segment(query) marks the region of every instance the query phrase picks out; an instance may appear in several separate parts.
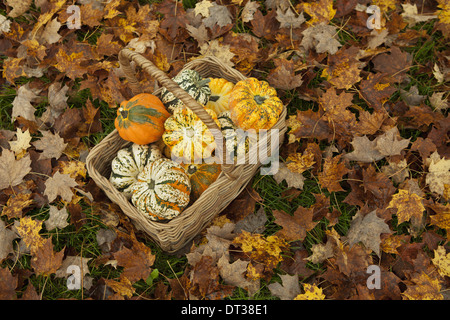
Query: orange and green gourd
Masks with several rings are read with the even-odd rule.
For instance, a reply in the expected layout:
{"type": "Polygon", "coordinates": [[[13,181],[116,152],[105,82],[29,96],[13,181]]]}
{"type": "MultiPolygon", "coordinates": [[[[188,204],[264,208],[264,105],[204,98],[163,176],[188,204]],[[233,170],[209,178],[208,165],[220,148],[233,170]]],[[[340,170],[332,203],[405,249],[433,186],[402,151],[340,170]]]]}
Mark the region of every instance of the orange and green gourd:
{"type": "Polygon", "coordinates": [[[145,145],[159,140],[164,132],[164,123],[170,114],[166,109],[164,105],[159,98],[151,94],[143,93],[135,96],[129,100],[122,102],[117,110],[117,115],[114,124],[120,136],[125,140],[133,142],[140,145],[145,145]]]}
{"type": "Polygon", "coordinates": [[[186,172],[190,179],[191,187],[191,202],[196,201],[205,190],[217,179],[221,172],[221,165],[216,163],[198,163],[200,164],[192,163],[187,164],[182,164],[186,172]]]}

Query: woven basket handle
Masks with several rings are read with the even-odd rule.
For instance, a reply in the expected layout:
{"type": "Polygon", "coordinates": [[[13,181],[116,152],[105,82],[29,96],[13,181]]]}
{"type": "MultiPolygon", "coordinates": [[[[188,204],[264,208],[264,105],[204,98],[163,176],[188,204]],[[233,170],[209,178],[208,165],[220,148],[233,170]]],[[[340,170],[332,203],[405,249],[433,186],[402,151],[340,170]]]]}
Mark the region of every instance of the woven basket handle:
{"type": "MultiPolygon", "coordinates": [[[[198,117],[208,128],[213,135],[216,142],[216,151],[222,151],[222,162],[226,160],[226,143],[219,127],[207,112],[201,104],[200,104],[167,75],[167,74],[158,68],[150,61],[141,55],[128,49],[122,49],[119,53],[119,62],[124,73],[125,74],[133,94],[138,94],[143,92],[140,84],[136,77],[134,72],[129,62],[133,61],[145,71],[159,82],[160,85],[164,87],[180,100],[195,113],[198,117]]],[[[227,177],[234,180],[238,177],[231,173],[235,167],[234,164],[227,164],[223,163],[222,166],[222,170],[227,177]]]]}

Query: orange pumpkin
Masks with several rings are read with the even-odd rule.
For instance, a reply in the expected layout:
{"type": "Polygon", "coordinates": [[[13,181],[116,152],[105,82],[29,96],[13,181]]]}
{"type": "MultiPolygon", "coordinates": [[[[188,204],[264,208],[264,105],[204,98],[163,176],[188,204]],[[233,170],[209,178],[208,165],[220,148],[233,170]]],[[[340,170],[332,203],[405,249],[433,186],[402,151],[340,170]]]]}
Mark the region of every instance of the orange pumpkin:
{"type": "Polygon", "coordinates": [[[120,136],[125,140],[133,142],[140,145],[148,144],[159,140],[164,132],[164,122],[170,115],[159,98],[151,94],[143,93],[135,96],[127,101],[123,101],[117,110],[117,115],[115,121],[115,126],[120,136]]]}

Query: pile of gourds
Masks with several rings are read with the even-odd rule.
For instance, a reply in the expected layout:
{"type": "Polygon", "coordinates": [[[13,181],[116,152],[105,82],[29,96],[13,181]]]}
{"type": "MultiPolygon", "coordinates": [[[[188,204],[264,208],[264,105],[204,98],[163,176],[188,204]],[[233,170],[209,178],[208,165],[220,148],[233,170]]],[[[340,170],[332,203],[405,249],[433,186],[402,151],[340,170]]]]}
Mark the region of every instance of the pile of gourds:
{"type": "MultiPolygon", "coordinates": [[[[195,114],[170,92],[163,87],[160,98],[148,93],[139,94],[120,104],[115,121],[115,127],[122,138],[133,143],[129,147],[119,150],[111,165],[110,182],[129,199],[134,206],[149,219],[155,221],[169,220],[179,215],[189,204],[194,202],[217,178],[221,171],[221,165],[210,161],[216,146],[213,135],[201,120],[195,114]]],[[[278,121],[283,105],[276,92],[267,82],[252,78],[248,78],[235,84],[223,78],[202,78],[198,72],[193,70],[184,70],[172,79],[201,104],[221,129],[226,143],[227,150],[236,150],[235,130],[239,128],[244,130],[253,129],[257,132],[261,129],[269,129],[278,121]]]]}

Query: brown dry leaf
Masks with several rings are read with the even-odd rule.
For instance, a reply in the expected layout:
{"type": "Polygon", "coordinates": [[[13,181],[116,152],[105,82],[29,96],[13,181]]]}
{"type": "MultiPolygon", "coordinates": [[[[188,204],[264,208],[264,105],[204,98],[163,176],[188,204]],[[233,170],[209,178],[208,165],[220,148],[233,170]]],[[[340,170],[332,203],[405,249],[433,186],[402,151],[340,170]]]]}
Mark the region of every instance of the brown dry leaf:
{"type": "Polygon", "coordinates": [[[2,149],[2,153],[0,157],[0,190],[10,187],[13,187],[23,182],[23,178],[31,171],[31,160],[29,155],[27,155],[18,160],[15,159],[14,152],[6,149],[2,149]]]}
{"type": "MultiPolygon", "coordinates": [[[[0,219],[0,263],[2,263],[4,259],[6,259],[9,255],[10,254],[14,253],[14,251],[13,240],[18,237],[16,233],[8,228],[6,226],[4,221],[0,219]]],[[[1,298],[1,294],[0,292],[0,300],[1,298]]],[[[0,288],[3,288],[2,287],[0,284],[0,288]]]]}
{"type": "Polygon", "coordinates": [[[393,86],[394,81],[385,73],[377,72],[379,73],[370,73],[367,78],[360,82],[360,92],[362,97],[368,102],[369,106],[373,107],[376,111],[380,112],[384,112],[383,106],[386,101],[390,98],[393,93],[398,90],[393,86]]]}
{"type": "Polygon", "coordinates": [[[69,215],[67,211],[66,207],[59,209],[55,206],[50,206],[49,217],[44,223],[45,225],[47,230],[52,230],[56,228],[62,229],[69,225],[67,221],[69,215]]]}
{"type": "Polygon", "coordinates": [[[223,27],[233,22],[231,13],[230,12],[227,7],[223,5],[219,5],[215,2],[213,2],[211,7],[209,7],[209,16],[203,19],[202,21],[205,26],[211,29],[213,29],[216,25],[220,27],[223,27]]]}
{"type": "Polygon", "coordinates": [[[349,48],[343,47],[333,55],[328,56],[328,65],[322,72],[321,76],[327,79],[335,88],[340,89],[350,89],[352,85],[358,83],[361,79],[360,74],[361,70],[359,69],[361,64],[357,57],[359,51],[358,47],[353,46],[349,48]]]}
{"type": "Polygon", "coordinates": [[[401,138],[397,127],[393,127],[386,132],[382,135],[378,136],[376,139],[376,149],[384,156],[390,156],[399,155],[403,149],[407,148],[410,142],[410,138],[406,139],[401,138]]]}
{"type": "Polygon", "coordinates": [[[385,233],[392,233],[388,226],[383,219],[379,218],[376,214],[376,210],[372,211],[364,216],[359,212],[354,216],[351,222],[350,228],[347,235],[348,237],[349,245],[352,246],[357,243],[362,242],[366,248],[373,250],[380,257],[380,242],[381,244],[380,234],[385,233]]]}
{"type": "Polygon", "coordinates": [[[191,272],[190,277],[191,288],[190,289],[190,294],[194,295],[197,298],[212,300],[220,300],[232,294],[235,286],[220,284],[219,279],[220,281],[219,272],[220,274],[219,267],[214,265],[210,256],[203,256],[200,261],[196,264],[191,272]]]}
{"type": "Polygon", "coordinates": [[[435,151],[429,158],[430,163],[428,167],[428,171],[425,182],[429,187],[431,191],[444,196],[445,192],[445,186],[450,186],[450,161],[444,157],[441,158],[437,152],[435,151]]]}
{"type": "Polygon", "coordinates": [[[76,52],[72,52],[72,50],[65,50],[62,48],[60,48],[56,55],[57,64],[56,62],[55,66],[58,70],[63,73],[72,80],[76,80],[76,78],[83,78],[86,72],[86,68],[80,65],[85,60],[83,51],[76,52]]]}
{"type": "Polygon", "coordinates": [[[318,179],[319,177],[319,182],[322,188],[326,188],[330,192],[345,191],[342,187],[339,182],[341,181],[343,176],[349,172],[344,162],[340,162],[343,155],[339,155],[332,158],[326,158],[323,165],[323,170],[319,174],[318,179]]]}
{"type": "Polygon", "coordinates": [[[31,266],[34,270],[37,275],[43,275],[47,276],[51,274],[56,272],[61,266],[64,255],[64,248],[59,252],[54,252],[54,248],[51,238],[47,238],[42,245],[37,248],[33,253],[33,257],[31,259],[31,266]]]}
{"type": "Polygon", "coordinates": [[[248,291],[249,296],[253,296],[260,288],[260,283],[259,279],[255,280],[248,279],[245,275],[246,275],[247,269],[249,262],[247,261],[243,261],[239,259],[233,262],[234,263],[229,263],[228,259],[225,255],[221,255],[223,256],[218,260],[217,265],[221,277],[227,285],[240,287],[248,291]]]}
{"type": "Polygon", "coordinates": [[[210,55],[214,56],[219,59],[222,63],[231,67],[233,68],[234,64],[231,60],[234,56],[235,54],[230,51],[230,46],[228,45],[222,45],[220,41],[218,39],[214,39],[214,40],[209,41],[200,46],[200,53],[204,56],[210,55]]]}
{"type": "Polygon", "coordinates": [[[377,56],[371,61],[374,63],[374,70],[380,73],[383,73],[390,76],[395,82],[401,82],[406,76],[406,74],[412,61],[410,54],[406,52],[401,51],[401,49],[397,47],[393,46],[390,53],[384,53],[377,56]]]}
{"type": "Polygon", "coordinates": [[[354,128],[356,133],[363,135],[370,135],[374,134],[379,130],[380,130],[385,120],[388,119],[389,115],[387,112],[379,112],[375,111],[371,113],[365,110],[361,110],[359,116],[359,120],[356,124],[354,128]]]}
{"type": "Polygon", "coordinates": [[[114,257],[117,261],[118,265],[125,267],[122,275],[128,279],[132,282],[142,279],[146,280],[152,271],[151,267],[153,264],[156,256],[151,253],[151,249],[144,244],[134,239],[133,244],[131,249],[124,247],[119,251],[114,253],[114,257]]]}
{"type": "Polygon", "coordinates": [[[64,201],[69,202],[71,201],[74,194],[71,188],[77,186],[77,182],[67,174],[62,174],[58,171],[54,173],[53,177],[48,178],[45,183],[45,187],[44,196],[47,196],[49,203],[53,202],[57,198],[58,194],[64,201]]]}
{"type": "Polygon", "coordinates": [[[355,137],[351,143],[353,147],[353,151],[349,153],[344,155],[344,157],[351,161],[370,162],[381,160],[385,156],[379,152],[376,148],[376,140],[371,141],[366,135],[359,137],[355,137]]]}
{"type": "Polygon", "coordinates": [[[274,87],[278,89],[287,90],[291,90],[301,86],[303,82],[301,74],[295,74],[293,61],[289,61],[283,58],[278,64],[278,66],[270,71],[267,77],[267,81],[274,87]]]}
{"type": "Polygon", "coordinates": [[[310,109],[304,111],[298,110],[295,118],[291,116],[288,123],[291,129],[288,134],[295,136],[295,138],[316,138],[320,140],[331,139],[333,133],[328,124],[322,112],[315,112],[310,109]]]}
{"type": "Polygon", "coordinates": [[[39,101],[39,95],[38,97],[39,92],[38,90],[30,89],[28,84],[27,84],[20,87],[17,91],[17,95],[11,104],[13,105],[11,117],[13,121],[20,116],[30,121],[36,121],[35,114],[36,109],[31,103],[39,101]]]}
{"type": "Polygon", "coordinates": [[[393,208],[397,209],[398,222],[399,224],[403,222],[408,221],[412,218],[416,218],[421,219],[425,208],[422,203],[423,198],[404,189],[400,189],[397,194],[394,194],[387,208],[393,208]]]}
{"type": "Polygon", "coordinates": [[[7,4],[13,8],[8,14],[9,17],[15,18],[20,16],[24,14],[30,8],[32,1],[33,0],[6,0],[7,4]]]}
{"type": "Polygon", "coordinates": [[[280,275],[281,280],[282,284],[277,282],[269,284],[268,287],[272,295],[279,297],[282,300],[293,300],[296,296],[300,294],[299,278],[297,274],[291,275],[285,274],[287,275],[280,275]]]}
{"type": "Polygon", "coordinates": [[[322,23],[317,25],[307,28],[302,33],[304,37],[301,42],[301,46],[307,50],[315,49],[317,53],[324,53],[326,52],[332,55],[334,55],[342,45],[336,39],[337,31],[336,27],[322,23]]]}
{"type": "Polygon", "coordinates": [[[42,137],[38,140],[32,143],[37,150],[42,150],[43,152],[39,155],[39,160],[55,158],[55,159],[59,159],[67,145],[67,143],[64,143],[64,139],[60,137],[58,133],[54,134],[48,130],[41,131],[42,137]]]}
{"type": "Polygon", "coordinates": [[[8,267],[2,268],[4,267],[0,267],[0,299],[3,300],[12,300],[17,299],[16,288],[18,284],[18,275],[14,276],[12,274],[8,268],[8,267]]]}
{"type": "Polygon", "coordinates": [[[307,232],[314,228],[317,225],[318,221],[313,221],[314,212],[314,208],[306,208],[299,206],[292,216],[284,211],[274,210],[273,214],[275,218],[275,223],[284,227],[275,234],[289,241],[304,240],[307,234],[307,232]]]}
{"type": "Polygon", "coordinates": [[[282,161],[281,163],[280,161],[278,171],[272,176],[279,185],[284,179],[289,187],[293,187],[299,189],[303,189],[304,181],[305,179],[302,174],[301,174],[297,172],[292,172],[282,161]]]}

